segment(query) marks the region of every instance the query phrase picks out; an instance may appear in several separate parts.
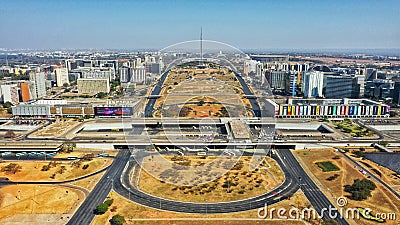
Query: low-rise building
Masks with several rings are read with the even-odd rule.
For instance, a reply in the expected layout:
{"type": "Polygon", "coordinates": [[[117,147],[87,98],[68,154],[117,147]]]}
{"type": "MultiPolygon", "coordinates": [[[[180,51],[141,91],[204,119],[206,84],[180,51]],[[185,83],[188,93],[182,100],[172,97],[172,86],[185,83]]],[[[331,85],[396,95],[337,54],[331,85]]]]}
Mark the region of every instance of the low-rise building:
{"type": "Polygon", "coordinates": [[[96,94],[101,92],[108,93],[110,92],[110,84],[109,79],[91,79],[81,78],[77,80],[77,83],[78,93],[83,94],[96,94]]]}
{"type": "Polygon", "coordinates": [[[289,99],[287,103],[283,104],[278,104],[270,100],[265,102],[266,108],[273,112],[275,117],[286,118],[294,118],[298,117],[303,118],[324,117],[333,118],[350,118],[373,117],[389,117],[390,106],[367,99],[353,99],[346,98],[342,99],[289,99]]]}

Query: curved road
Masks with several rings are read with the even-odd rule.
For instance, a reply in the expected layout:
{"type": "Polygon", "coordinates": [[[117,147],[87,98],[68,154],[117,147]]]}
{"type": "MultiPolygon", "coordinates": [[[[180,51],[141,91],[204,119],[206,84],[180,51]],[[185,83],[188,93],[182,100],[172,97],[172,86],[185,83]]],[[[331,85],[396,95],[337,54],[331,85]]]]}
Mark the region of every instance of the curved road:
{"type": "MultiPolygon", "coordinates": [[[[116,157],[113,163],[99,182],[67,224],[90,224],[94,216],[93,211],[97,205],[104,201],[111,189],[128,199],[145,206],[157,209],[179,212],[208,214],[209,213],[226,213],[243,211],[262,208],[266,204],[270,205],[286,199],[294,194],[300,188],[320,215],[322,214],[325,219],[330,218],[327,211],[322,211],[322,209],[335,208],[325,195],[319,189],[315,183],[309,178],[292,154],[290,150],[279,150],[279,154],[272,155],[273,157],[281,167],[285,175],[285,181],[280,186],[269,192],[259,196],[243,200],[229,202],[213,203],[197,203],[173,201],[150,195],[139,190],[132,186],[129,181],[129,171],[137,164],[135,160],[131,159],[129,150],[121,150],[116,157]]],[[[336,218],[337,222],[342,225],[348,224],[344,219],[336,218]]]]}
{"type": "MultiPolygon", "coordinates": [[[[278,187],[271,191],[262,195],[243,200],[227,202],[213,203],[203,203],[181,202],[162,198],[150,195],[137,189],[129,183],[129,173],[121,174],[121,179],[116,182],[114,186],[115,187],[115,191],[127,198],[130,197],[131,200],[139,204],[153,208],[177,212],[209,214],[218,213],[227,213],[243,211],[260,208],[265,206],[265,204],[271,205],[278,202],[286,199],[294,194],[299,188],[298,182],[296,180],[289,172],[282,162],[277,156],[272,157],[276,160],[281,167],[286,177],[285,181],[278,187]]],[[[137,163],[134,161],[130,161],[126,171],[130,171],[137,163]]]]}

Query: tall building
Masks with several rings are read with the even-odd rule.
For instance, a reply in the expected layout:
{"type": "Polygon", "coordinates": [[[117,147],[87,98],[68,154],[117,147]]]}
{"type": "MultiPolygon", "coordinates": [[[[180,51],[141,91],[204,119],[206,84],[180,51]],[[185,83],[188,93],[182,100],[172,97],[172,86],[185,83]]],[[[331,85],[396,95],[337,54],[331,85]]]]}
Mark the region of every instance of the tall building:
{"type": "Polygon", "coordinates": [[[304,74],[304,96],[307,97],[322,97],[323,95],[322,90],[323,92],[323,82],[324,76],[323,72],[317,71],[309,71],[304,74]]]}
{"type": "Polygon", "coordinates": [[[296,96],[297,94],[297,89],[301,83],[302,82],[298,79],[301,77],[301,72],[296,72],[293,71],[289,72],[289,81],[288,79],[289,85],[288,84],[289,89],[286,91],[292,96],[296,96]]]}
{"type": "Polygon", "coordinates": [[[58,68],[54,70],[55,72],[56,80],[56,84],[58,87],[62,87],[65,83],[69,84],[68,72],[67,68],[58,68]]]}
{"type": "Polygon", "coordinates": [[[400,82],[395,82],[394,86],[393,95],[393,102],[399,105],[400,105],[400,82]]]}
{"type": "Polygon", "coordinates": [[[354,98],[357,93],[357,87],[358,87],[356,78],[351,76],[345,76],[347,75],[342,76],[328,75],[330,76],[326,76],[325,95],[326,98],[354,98]]]}
{"type": "Polygon", "coordinates": [[[41,98],[46,96],[46,81],[44,72],[37,72],[39,73],[34,73],[30,75],[30,79],[33,83],[34,81],[34,86],[35,98],[41,98]]]}
{"type": "Polygon", "coordinates": [[[122,83],[126,83],[130,81],[131,77],[132,69],[130,67],[124,66],[125,67],[121,67],[119,70],[120,82],[122,83]]]}
{"type": "Polygon", "coordinates": [[[360,97],[364,97],[365,87],[365,76],[363,75],[356,75],[355,78],[356,78],[356,82],[358,86],[358,94],[355,96],[360,97]]]}
{"type": "Polygon", "coordinates": [[[283,91],[287,89],[287,85],[289,77],[288,72],[282,71],[268,71],[266,74],[266,79],[269,83],[271,88],[276,91],[278,90],[283,91]]]}
{"type": "Polygon", "coordinates": [[[375,79],[372,81],[367,81],[366,83],[364,96],[365,95],[366,97],[380,99],[391,98],[393,94],[394,86],[394,81],[390,80],[379,79],[375,79]]]}
{"type": "Polygon", "coordinates": [[[131,78],[131,82],[136,83],[144,83],[146,79],[146,72],[144,67],[139,67],[135,69],[133,69],[131,78]]]}
{"type": "Polygon", "coordinates": [[[32,99],[31,97],[29,83],[25,82],[21,83],[20,82],[21,98],[22,102],[26,102],[31,100],[32,99]]]}
{"type": "Polygon", "coordinates": [[[373,68],[366,68],[364,72],[363,72],[365,75],[365,80],[368,81],[373,81],[373,80],[378,78],[377,75],[377,69],[373,68]]]}
{"type": "Polygon", "coordinates": [[[5,84],[7,85],[2,85],[0,86],[1,92],[0,94],[1,100],[4,104],[6,102],[17,103],[19,102],[19,98],[17,86],[16,84],[5,84]]]}
{"type": "Polygon", "coordinates": [[[83,94],[96,94],[101,92],[108,93],[110,92],[110,83],[108,79],[89,79],[81,78],[77,80],[77,83],[78,93],[83,94]]]}

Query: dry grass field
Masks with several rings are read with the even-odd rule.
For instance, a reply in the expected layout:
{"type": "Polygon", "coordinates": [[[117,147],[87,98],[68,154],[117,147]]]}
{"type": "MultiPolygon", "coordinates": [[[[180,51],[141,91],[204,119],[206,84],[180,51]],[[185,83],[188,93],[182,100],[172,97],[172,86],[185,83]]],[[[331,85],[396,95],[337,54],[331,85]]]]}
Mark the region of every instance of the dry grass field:
{"type": "MultiPolygon", "coordinates": [[[[322,149],[320,150],[317,149],[313,150],[300,150],[294,151],[296,157],[303,161],[309,170],[314,175],[313,178],[318,180],[323,186],[324,191],[328,191],[332,194],[327,196],[331,198],[331,200],[335,202],[335,197],[346,196],[348,197],[351,194],[344,191],[344,186],[353,184],[354,180],[367,178],[351,164],[339,153],[335,152],[331,149],[322,149]],[[340,169],[339,171],[323,172],[315,163],[322,160],[320,159],[329,160],[335,163],[340,169]]],[[[357,201],[347,198],[348,203],[344,208],[357,207],[369,208],[372,209],[372,215],[375,212],[383,212],[387,213],[391,212],[395,212],[400,216],[400,202],[391,193],[375,182],[378,187],[376,190],[372,191],[372,197],[370,197],[366,200],[362,201],[357,201]]],[[[360,220],[355,220],[356,224],[377,224],[374,222],[368,221],[364,219],[358,219],[360,220]]],[[[387,220],[385,224],[398,224],[400,221],[391,221],[387,220]]]]}
{"type": "Polygon", "coordinates": [[[57,119],[55,122],[34,133],[32,136],[41,137],[56,137],[60,136],[64,134],[75,126],[79,124],[80,122],[74,119],[57,119]]]}
{"type": "MultiPolygon", "coordinates": [[[[269,157],[265,157],[260,167],[252,169],[249,167],[251,157],[242,157],[239,159],[209,156],[208,157],[194,156],[175,157],[169,156],[165,157],[166,161],[162,156],[154,156],[154,158],[143,159],[144,168],[140,173],[139,188],[143,191],[155,195],[170,199],[194,202],[202,202],[206,201],[211,202],[232,201],[257,196],[269,191],[278,186],[283,182],[284,176],[276,162],[269,157]],[[191,165],[185,169],[172,170],[172,167],[179,164],[191,165]],[[231,170],[225,173],[224,166],[233,166],[231,170]],[[156,177],[163,177],[164,181],[155,178],[151,175],[156,175],[156,177]],[[176,160],[172,164],[169,162],[176,160]],[[172,184],[182,184],[181,186],[172,184]]],[[[133,183],[138,182],[134,178],[133,183]]]]}
{"type": "MultiPolygon", "coordinates": [[[[177,109],[174,108],[170,111],[175,112],[179,111],[183,103],[190,104],[190,108],[197,107],[188,102],[195,102],[195,97],[212,98],[212,102],[225,103],[224,107],[231,108],[229,111],[234,114],[236,114],[231,116],[252,116],[252,114],[245,109],[244,106],[249,107],[251,106],[249,100],[245,98],[239,82],[236,78],[233,72],[229,71],[227,67],[222,67],[218,68],[209,68],[200,70],[192,68],[175,68],[170,71],[166,80],[160,93],[162,97],[158,98],[155,104],[155,108],[162,107],[167,110],[179,103],[181,103],[177,109]]],[[[181,117],[197,118],[206,117],[219,117],[224,115],[222,114],[217,114],[221,107],[221,106],[210,107],[210,105],[204,105],[197,109],[193,109],[192,112],[181,117]],[[213,111],[210,115],[210,110],[213,111]]],[[[154,113],[155,117],[166,116],[173,116],[159,110],[154,113]]]]}
{"type": "Polygon", "coordinates": [[[69,214],[74,210],[78,201],[83,199],[83,193],[70,188],[46,185],[11,185],[0,188],[0,220],[5,218],[17,214],[69,214]]]}
{"type": "Polygon", "coordinates": [[[71,179],[95,172],[111,164],[112,159],[96,158],[90,161],[83,161],[79,164],[77,159],[74,164],[70,161],[66,162],[54,161],[49,162],[39,161],[9,162],[4,162],[0,163],[0,167],[3,168],[11,163],[15,163],[21,166],[20,171],[15,173],[9,173],[5,171],[0,171],[0,177],[6,177],[13,181],[59,181],[71,179]],[[50,166],[49,170],[45,171],[41,170],[45,167],[50,166]],[[86,169],[83,169],[85,165],[86,169]],[[54,176],[54,178],[50,177],[54,176]]]}

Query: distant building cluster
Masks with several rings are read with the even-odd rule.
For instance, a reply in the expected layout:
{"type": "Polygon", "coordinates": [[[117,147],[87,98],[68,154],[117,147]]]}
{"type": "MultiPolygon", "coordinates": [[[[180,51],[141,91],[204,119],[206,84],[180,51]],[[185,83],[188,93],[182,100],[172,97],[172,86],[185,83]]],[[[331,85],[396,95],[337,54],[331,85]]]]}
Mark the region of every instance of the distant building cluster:
{"type": "Polygon", "coordinates": [[[379,100],[379,99],[391,101],[399,105],[400,75],[400,71],[385,69],[370,68],[360,65],[356,65],[348,67],[343,67],[313,66],[309,63],[300,63],[293,61],[289,61],[289,56],[283,55],[251,55],[251,60],[246,61],[243,70],[244,75],[252,77],[255,85],[262,88],[270,88],[271,91],[276,94],[310,98],[362,98],[364,97],[379,100]]]}
{"type": "Polygon", "coordinates": [[[36,99],[42,98],[46,96],[47,85],[50,85],[46,81],[44,72],[31,72],[29,76],[29,80],[19,80],[7,81],[3,82],[0,86],[0,101],[4,103],[9,102],[15,104],[22,102],[26,102],[31,100],[36,99]]]}
{"type": "Polygon", "coordinates": [[[77,56],[71,57],[66,54],[60,54],[54,53],[44,56],[59,58],[58,63],[54,65],[38,64],[31,63],[22,65],[4,65],[0,67],[0,75],[13,75],[15,79],[4,79],[0,81],[0,103],[9,102],[13,104],[51,97],[61,91],[56,97],[63,93],[68,92],[79,95],[88,95],[92,96],[101,92],[108,93],[112,91],[112,84],[116,82],[126,88],[129,83],[138,84],[148,84],[155,79],[152,75],[156,76],[160,74],[164,67],[162,57],[155,53],[142,53],[130,54],[126,56],[120,54],[121,58],[116,58],[106,54],[86,53],[76,53],[77,56]],[[54,87],[65,88],[65,92],[61,89],[53,90],[54,87]],[[90,59],[93,58],[108,58],[106,59],[90,59]],[[49,89],[52,89],[54,93],[50,93],[49,89]]]}
{"type": "Polygon", "coordinates": [[[120,77],[120,81],[123,85],[127,85],[129,83],[142,84],[146,83],[150,79],[151,75],[159,75],[162,71],[164,67],[163,61],[161,56],[146,56],[143,58],[137,58],[134,60],[130,60],[123,62],[119,70],[120,77]]]}

